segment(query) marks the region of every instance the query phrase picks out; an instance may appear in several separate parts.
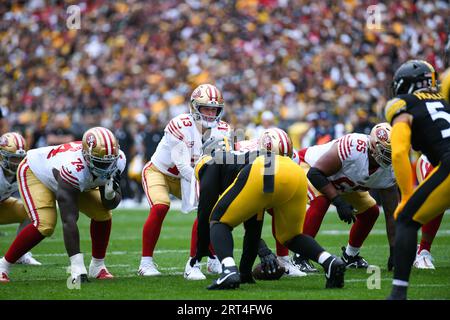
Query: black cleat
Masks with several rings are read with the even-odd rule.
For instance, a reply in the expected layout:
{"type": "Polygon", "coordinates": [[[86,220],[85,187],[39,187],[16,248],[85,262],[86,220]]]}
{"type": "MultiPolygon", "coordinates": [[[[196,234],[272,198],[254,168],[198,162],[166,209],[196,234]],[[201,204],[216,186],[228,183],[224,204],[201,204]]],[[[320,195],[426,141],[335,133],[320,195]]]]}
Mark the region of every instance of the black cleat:
{"type": "Polygon", "coordinates": [[[298,254],[294,254],[293,259],[293,263],[298,267],[300,271],[307,273],[315,273],[319,272],[319,270],[313,266],[313,264],[306,258],[305,258],[298,254]]]}
{"type": "Polygon", "coordinates": [[[81,274],[80,277],[80,282],[82,283],[86,283],[90,282],[88,278],[87,274],[81,274]]]}
{"type": "Polygon", "coordinates": [[[220,275],[219,279],[215,280],[211,285],[206,288],[209,290],[221,290],[234,289],[239,288],[240,282],[240,275],[237,267],[235,266],[230,267],[226,267],[222,264],[222,272],[220,275]]]}
{"type": "Polygon", "coordinates": [[[405,286],[399,286],[393,285],[391,293],[389,297],[387,297],[387,300],[407,300],[407,287],[405,286]]]}
{"type": "Polygon", "coordinates": [[[351,256],[347,255],[345,251],[346,247],[342,247],[343,254],[342,255],[342,259],[345,263],[346,264],[346,268],[351,268],[358,269],[362,268],[363,269],[367,269],[369,265],[367,261],[361,256],[360,257],[359,253],[355,256],[351,256]]]}
{"type": "Polygon", "coordinates": [[[243,284],[255,284],[256,282],[251,273],[240,273],[240,283],[243,284]]]}
{"type": "Polygon", "coordinates": [[[335,256],[331,256],[323,263],[324,271],[325,269],[326,283],[326,288],[344,288],[344,276],[346,269],[346,265],[341,258],[335,256]]]}

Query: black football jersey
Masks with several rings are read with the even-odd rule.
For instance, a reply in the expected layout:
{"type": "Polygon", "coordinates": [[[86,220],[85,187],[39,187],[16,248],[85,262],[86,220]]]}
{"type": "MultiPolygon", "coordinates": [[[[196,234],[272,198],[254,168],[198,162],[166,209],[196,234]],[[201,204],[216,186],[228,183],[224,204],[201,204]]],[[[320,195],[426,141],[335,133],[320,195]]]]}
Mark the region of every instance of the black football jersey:
{"type": "Polygon", "coordinates": [[[413,116],[411,131],[411,142],[413,149],[426,155],[433,166],[437,166],[442,158],[446,154],[450,154],[450,106],[439,93],[427,91],[418,91],[412,94],[399,95],[394,101],[394,103],[388,104],[386,112],[386,118],[390,123],[399,113],[407,112],[413,116]]]}

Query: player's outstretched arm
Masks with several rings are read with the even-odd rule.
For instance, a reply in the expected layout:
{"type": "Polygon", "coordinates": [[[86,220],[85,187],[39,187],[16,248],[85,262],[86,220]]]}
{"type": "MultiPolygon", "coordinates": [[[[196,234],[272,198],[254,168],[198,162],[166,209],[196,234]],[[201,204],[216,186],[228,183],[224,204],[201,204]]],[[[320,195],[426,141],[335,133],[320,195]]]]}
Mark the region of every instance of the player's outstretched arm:
{"type": "Polygon", "coordinates": [[[318,160],[314,166],[310,168],[307,175],[308,179],[314,187],[326,196],[336,207],[340,219],[349,224],[355,221],[354,211],[352,206],[345,202],[343,198],[338,194],[337,190],[331,182],[326,178],[338,172],[342,167],[342,163],[339,157],[337,143],[334,143],[332,147],[318,160]]]}
{"type": "Polygon", "coordinates": [[[62,179],[58,171],[54,169],[54,175],[57,177],[58,187],[56,194],[56,199],[58,203],[63,229],[64,243],[69,257],[73,256],[80,253],[80,247],[79,232],[77,222],[79,215],[79,210],[77,202],[77,199],[80,192],[77,188],[62,179]]]}

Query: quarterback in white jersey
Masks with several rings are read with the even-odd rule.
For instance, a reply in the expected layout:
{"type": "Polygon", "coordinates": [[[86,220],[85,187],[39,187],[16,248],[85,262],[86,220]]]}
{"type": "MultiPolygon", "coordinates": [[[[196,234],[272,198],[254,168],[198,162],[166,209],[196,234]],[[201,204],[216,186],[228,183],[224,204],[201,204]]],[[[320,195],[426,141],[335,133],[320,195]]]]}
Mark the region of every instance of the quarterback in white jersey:
{"type": "MultiPolygon", "coordinates": [[[[157,269],[153,261],[153,252],[159,237],[163,221],[170,207],[170,194],[182,200],[182,212],[188,212],[195,208],[190,204],[191,181],[194,173],[193,168],[196,161],[202,154],[202,147],[208,141],[215,140],[221,140],[225,137],[229,137],[231,128],[226,122],[220,121],[224,111],[224,102],[222,94],[216,87],[210,84],[202,84],[193,91],[190,100],[190,113],[182,114],[172,119],[167,125],[164,131],[164,135],[150,161],[144,166],[142,174],[142,184],[149,203],[151,207],[149,215],[143,229],[143,245],[142,256],[138,274],[144,276],[156,276],[161,274],[157,269]]],[[[199,279],[206,278],[201,272],[198,264],[190,269],[187,277],[199,279]]],[[[197,233],[196,229],[198,225],[194,224],[192,234],[194,238],[197,233]]],[[[216,266],[219,261],[214,261],[216,266]]]]}
{"type": "Polygon", "coordinates": [[[126,162],[125,155],[120,150],[117,140],[110,130],[100,127],[95,127],[85,132],[81,142],[74,142],[57,146],[40,148],[29,151],[26,158],[20,163],[17,174],[19,189],[23,202],[32,222],[20,232],[12,244],[9,251],[0,262],[0,274],[8,275],[10,265],[18,258],[45,238],[51,235],[55,229],[57,218],[56,201],[58,202],[63,228],[65,246],[71,263],[71,275],[73,281],[85,281],[88,274],[84,264],[83,255],[80,251],[80,243],[77,222],[80,210],[91,219],[92,258],[89,268],[89,276],[98,279],[109,279],[113,277],[107,269],[104,262],[111,229],[111,210],[117,207],[121,199],[121,193],[119,185],[121,173],[124,169],[126,162]]]}
{"type": "MultiPolygon", "coordinates": [[[[391,164],[390,135],[391,127],[386,123],[380,123],[373,128],[370,135],[359,134],[355,133],[346,135],[327,144],[310,147],[299,151],[300,165],[306,170],[309,183],[308,194],[310,205],[305,219],[304,232],[313,237],[317,234],[325,214],[331,203],[335,205],[340,219],[348,223],[355,222],[351,228],[349,240],[347,247],[342,247],[343,253],[342,257],[348,268],[367,268],[368,264],[359,254],[360,248],[371,230],[379,214],[377,203],[367,191],[375,188],[379,192],[387,220],[388,237],[392,255],[394,235],[393,213],[398,203],[398,192],[395,178],[391,164]]],[[[305,272],[311,272],[314,268],[306,261],[297,255],[294,260],[305,272]]],[[[392,266],[391,256],[388,263],[390,269],[392,266]]]]}

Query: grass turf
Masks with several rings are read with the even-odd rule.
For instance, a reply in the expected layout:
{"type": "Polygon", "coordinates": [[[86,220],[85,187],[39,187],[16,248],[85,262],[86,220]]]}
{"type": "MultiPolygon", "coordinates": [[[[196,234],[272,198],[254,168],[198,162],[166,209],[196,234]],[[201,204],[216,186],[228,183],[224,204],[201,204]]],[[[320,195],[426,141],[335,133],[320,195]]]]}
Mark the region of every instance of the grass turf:
{"type": "MultiPolygon", "coordinates": [[[[364,270],[347,270],[344,289],[324,290],[325,281],[323,273],[299,278],[282,277],[279,281],[260,281],[253,285],[242,285],[239,290],[211,292],[205,289],[217,276],[208,275],[206,281],[188,281],[183,278],[184,267],[189,254],[191,227],[195,214],[185,215],[175,211],[170,212],[166,217],[154,257],[163,276],[149,278],[136,276],[140,258],[142,227],[148,211],[140,210],[118,210],[114,212],[112,233],[107,256],[107,266],[116,278],[108,281],[93,281],[82,285],[80,290],[68,290],[66,269],[69,263],[65,252],[60,223],[54,234],[32,250],[35,257],[42,262],[43,266],[30,266],[14,265],[10,275],[12,282],[0,285],[0,299],[86,299],[90,300],[103,299],[125,299],[129,300],[144,299],[172,300],[185,299],[195,300],[218,299],[271,299],[275,300],[314,299],[384,299],[390,291],[392,274],[386,270],[388,247],[383,215],[379,219],[371,234],[366,241],[361,253],[370,263],[381,267],[381,288],[369,290],[367,286],[368,273],[364,270]]],[[[409,299],[450,299],[450,253],[448,249],[450,242],[450,224],[447,212],[432,248],[432,252],[437,270],[413,270],[409,292],[409,299]]],[[[328,212],[317,238],[322,246],[332,253],[341,255],[340,247],[347,243],[349,226],[338,220],[336,212],[328,212]]],[[[81,214],[79,224],[82,250],[85,254],[85,265],[89,265],[90,253],[89,220],[81,214]]],[[[4,254],[15,236],[16,225],[0,226],[0,254],[4,254]]],[[[235,257],[239,260],[242,244],[242,225],[233,231],[235,242],[235,257]]],[[[268,245],[274,248],[274,242],[270,229],[270,216],[266,216],[263,235],[268,245]]]]}

